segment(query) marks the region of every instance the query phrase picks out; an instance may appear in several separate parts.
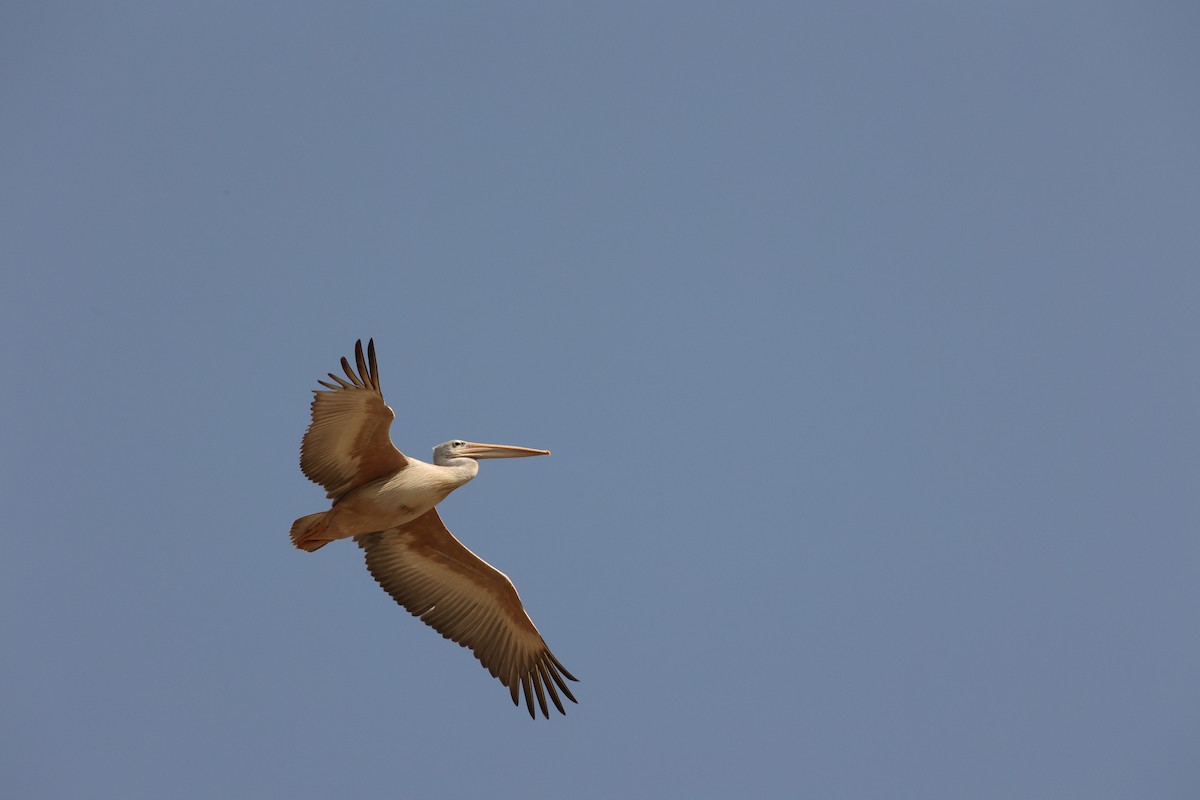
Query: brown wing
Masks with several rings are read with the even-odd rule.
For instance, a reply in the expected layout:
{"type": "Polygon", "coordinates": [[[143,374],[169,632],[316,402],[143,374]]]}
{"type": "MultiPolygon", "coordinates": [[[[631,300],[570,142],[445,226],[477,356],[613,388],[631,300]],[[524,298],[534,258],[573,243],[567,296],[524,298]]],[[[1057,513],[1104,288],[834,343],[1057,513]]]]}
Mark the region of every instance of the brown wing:
{"type": "Polygon", "coordinates": [[[530,715],[535,718],[534,695],[544,716],[549,717],[546,692],[560,713],[566,713],[555,687],[573,702],[577,702],[563,679],[576,680],[552,654],[524,609],[512,581],[461,544],[444,526],[435,508],[405,526],[354,537],[365,553],[366,565],[379,584],[402,606],[447,638],[471,649],[484,667],[510,689],[514,704],[520,705],[518,690],[522,690],[530,715]]]}
{"type": "Polygon", "coordinates": [[[373,338],[368,345],[368,360],[364,359],[361,339],[355,345],[357,374],[344,356],[340,361],[348,379],[329,373],[334,383],[318,380],[327,390],[315,390],[311,409],[312,421],[302,440],[300,463],[303,473],[311,480],[325,487],[329,498],[338,499],[349,491],[370,481],[399,471],[407,465],[407,459],[391,442],[388,432],[395,413],[385,404],[380,388],[373,338]]]}

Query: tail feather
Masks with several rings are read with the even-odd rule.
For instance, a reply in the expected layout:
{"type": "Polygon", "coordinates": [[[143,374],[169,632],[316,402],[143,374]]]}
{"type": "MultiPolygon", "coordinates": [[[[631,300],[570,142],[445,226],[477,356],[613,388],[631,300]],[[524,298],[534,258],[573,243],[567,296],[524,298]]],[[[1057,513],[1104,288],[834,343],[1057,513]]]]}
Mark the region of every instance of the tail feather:
{"type": "Polygon", "coordinates": [[[320,512],[299,518],[292,524],[290,532],[291,541],[294,546],[308,552],[313,552],[331,541],[336,537],[326,537],[326,516],[329,512],[320,512]]]}

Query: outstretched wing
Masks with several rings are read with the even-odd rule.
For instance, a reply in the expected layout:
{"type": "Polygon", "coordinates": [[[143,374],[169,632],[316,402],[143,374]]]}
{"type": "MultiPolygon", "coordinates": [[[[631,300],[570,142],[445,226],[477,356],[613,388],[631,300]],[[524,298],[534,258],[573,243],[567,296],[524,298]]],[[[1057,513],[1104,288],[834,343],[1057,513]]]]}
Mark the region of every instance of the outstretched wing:
{"type": "Polygon", "coordinates": [[[361,339],[355,343],[357,374],[345,357],[340,360],[347,379],[328,373],[334,383],[318,380],[327,390],[315,390],[311,409],[312,421],[302,440],[300,463],[302,471],[310,480],[325,487],[329,498],[338,499],[349,491],[370,481],[399,471],[407,465],[407,459],[390,441],[389,430],[394,414],[384,401],[380,388],[373,338],[368,345],[368,358],[364,359],[361,339]]]}
{"type": "Polygon", "coordinates": [[[517,592],[508,577],[471,552],[446,529],[435,508],[404,526],[354,537],[365,553],[366,566],[380,585],[402,606],[448,639],[470,649],[489,672],[509,688],[514,704],[520,705],[519,690],[523,692],[530,715],[535,718],[534,695],[544,717],[549,717],[546,692],[560,713],[566,713],[555,686],[572,702],[577,702],[563,679],[576,680],[554,657],[524,609],[517,592]]]}

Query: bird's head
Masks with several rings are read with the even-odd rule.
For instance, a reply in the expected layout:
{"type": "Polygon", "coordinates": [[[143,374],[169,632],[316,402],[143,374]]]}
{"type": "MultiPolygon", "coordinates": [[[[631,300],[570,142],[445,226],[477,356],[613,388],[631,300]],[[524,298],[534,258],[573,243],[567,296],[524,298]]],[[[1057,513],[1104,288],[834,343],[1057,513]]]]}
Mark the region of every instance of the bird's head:
{"type": "Polygon", "coordinates": [[[454,459],[467,458],[476,459],[525,457],[543,455],[549,455],[551,451],[512,446],[480,443],[461,440],[452,440],[438,445],[433,449],[433,458],[434,464],[443,466],[454,459]]]}

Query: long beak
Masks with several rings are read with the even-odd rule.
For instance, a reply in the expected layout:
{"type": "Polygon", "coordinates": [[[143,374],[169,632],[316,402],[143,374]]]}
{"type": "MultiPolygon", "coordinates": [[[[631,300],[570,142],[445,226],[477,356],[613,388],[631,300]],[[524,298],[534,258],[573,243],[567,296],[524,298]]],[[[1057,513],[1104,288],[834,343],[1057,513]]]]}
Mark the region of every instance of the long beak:
{"type": "Polygon", "coordinates": [[[513,446],[467,442],[457,455],[478,459],[493,458],[504,458],[523,457],[543,455],[550,455],[550,451],[513,446]]]}

